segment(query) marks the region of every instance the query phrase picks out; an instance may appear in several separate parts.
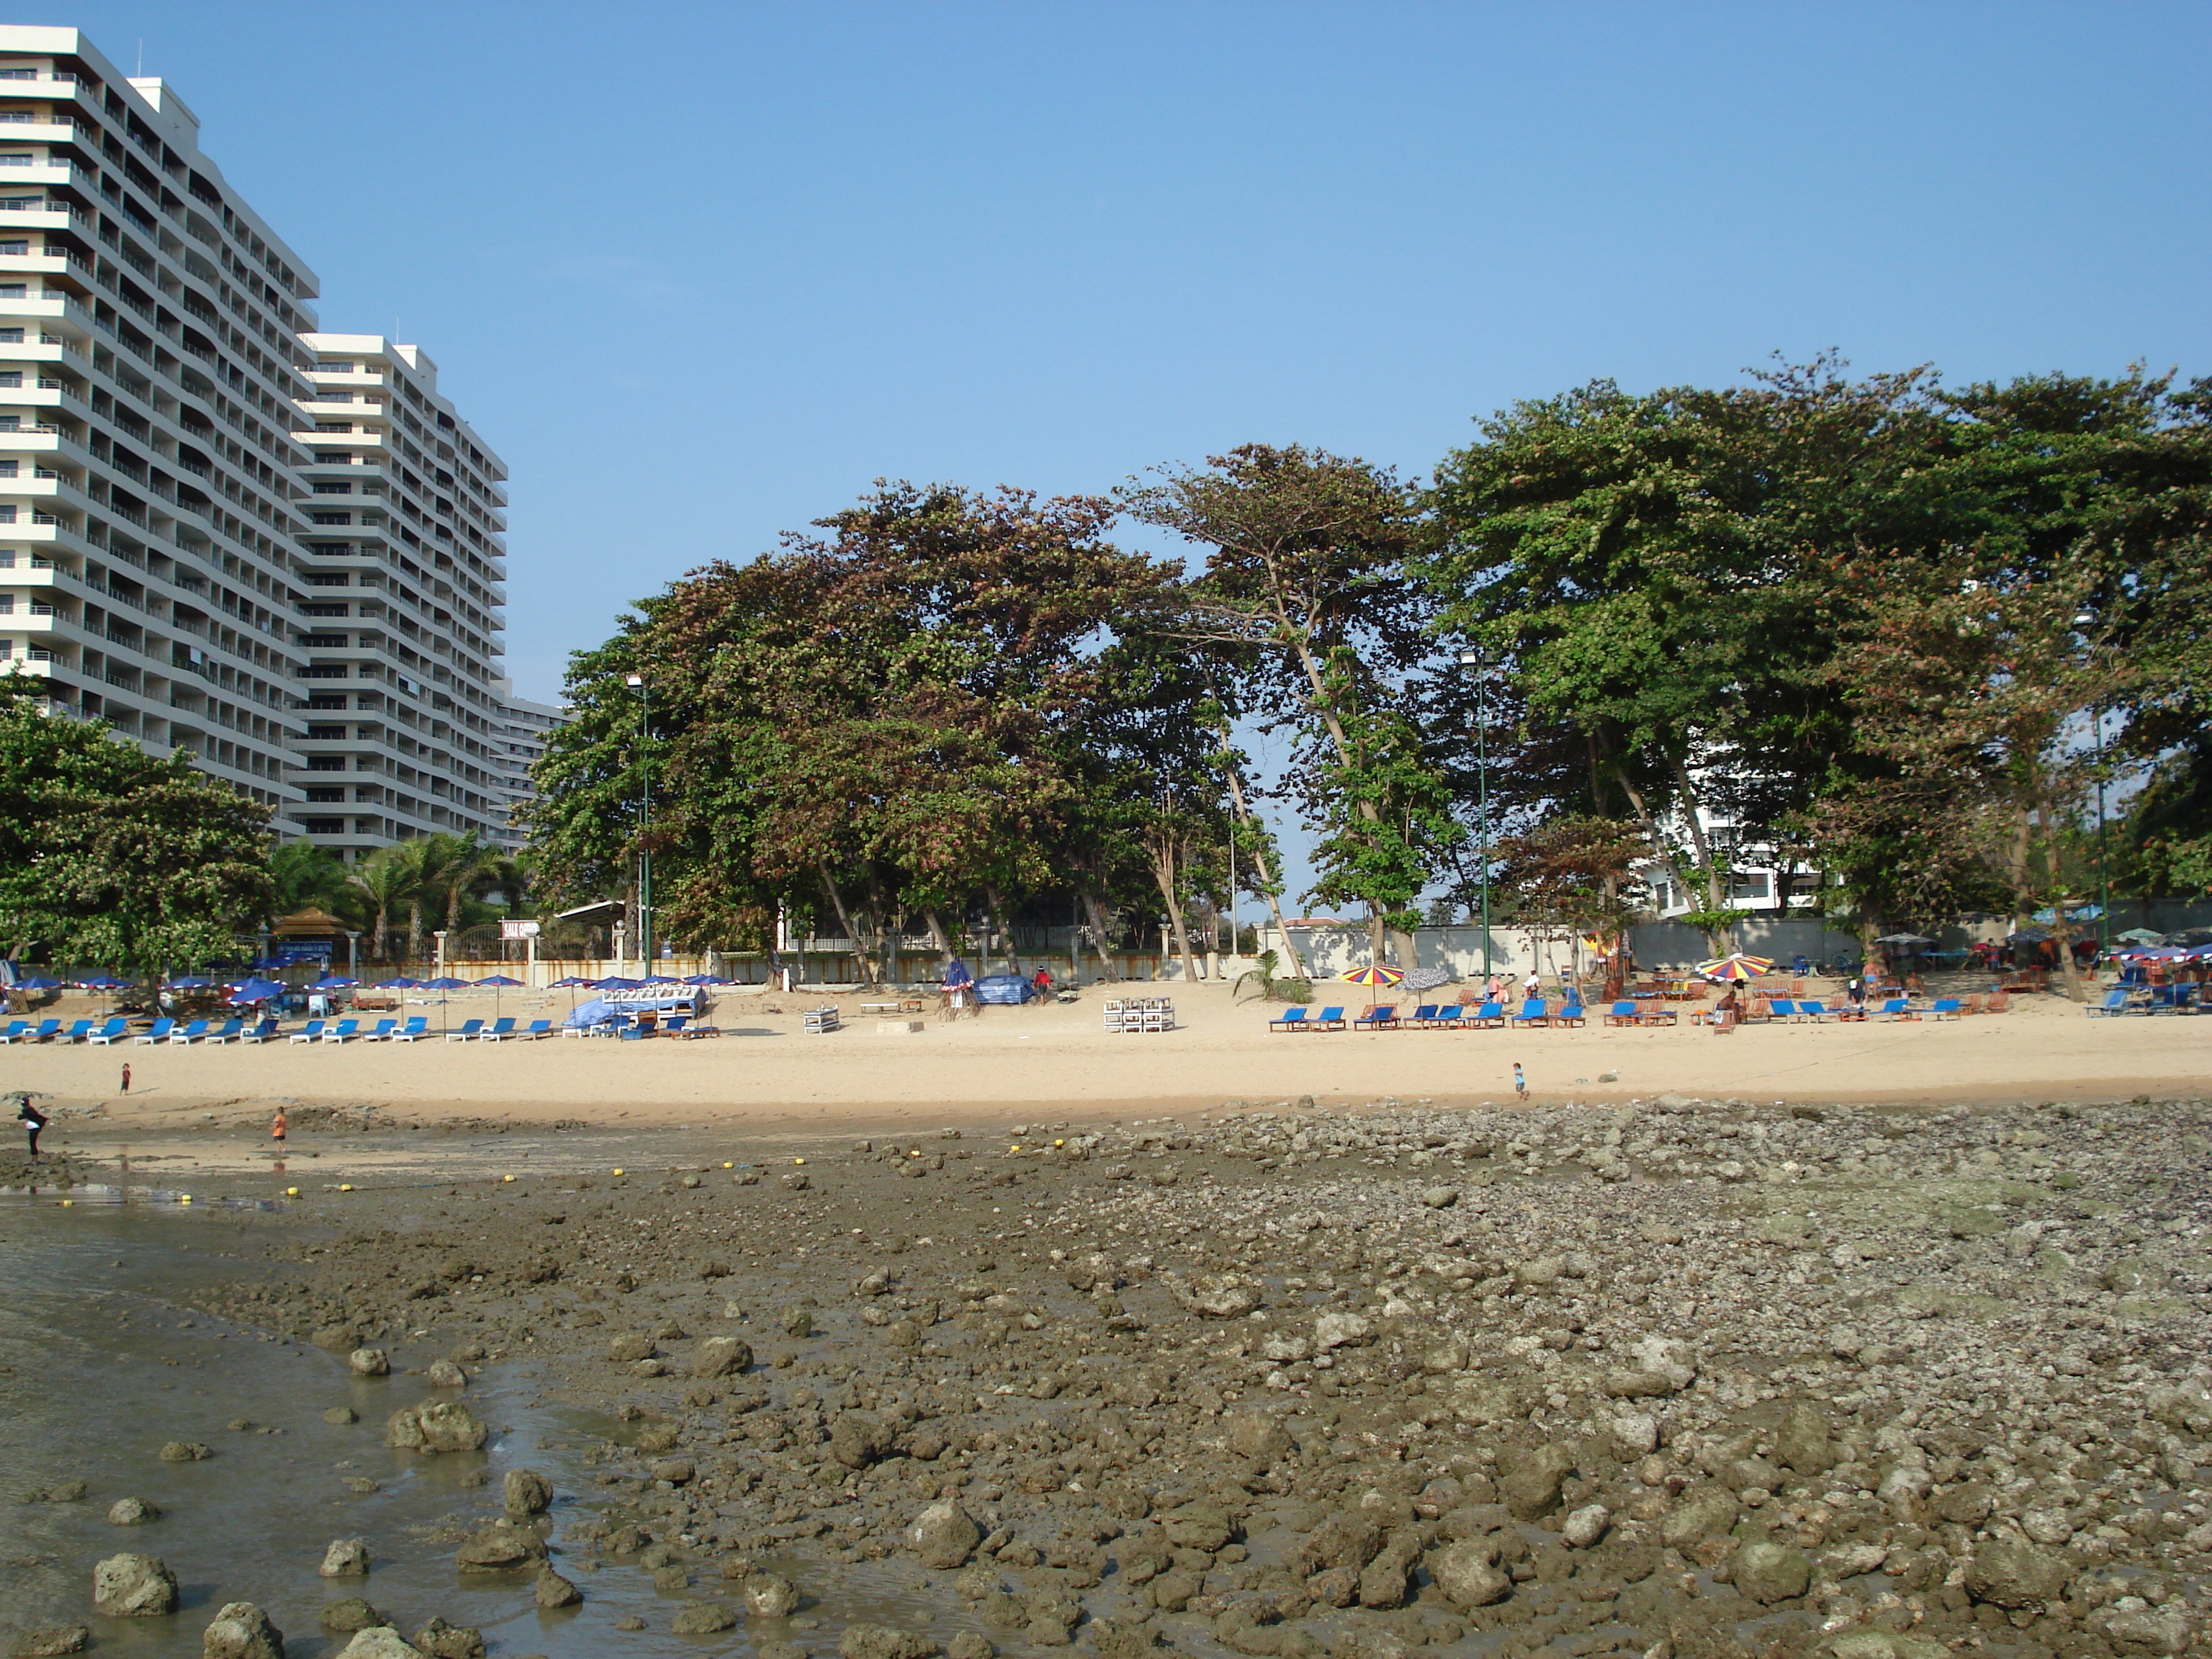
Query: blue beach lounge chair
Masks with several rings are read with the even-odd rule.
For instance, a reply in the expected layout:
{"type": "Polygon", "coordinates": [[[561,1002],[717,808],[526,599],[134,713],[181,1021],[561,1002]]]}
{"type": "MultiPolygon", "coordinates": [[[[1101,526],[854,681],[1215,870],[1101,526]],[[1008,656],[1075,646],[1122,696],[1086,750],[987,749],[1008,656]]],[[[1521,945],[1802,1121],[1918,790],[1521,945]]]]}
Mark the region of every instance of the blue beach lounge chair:
{"type": "Polygon", "coordinates": [[[516,1021],[513,1017],[502,1017],[496,1019],[482,1032],[479,1041],[497,1042],[505,1040],[514,1034],[516,1021]]]}
{"type": "Polygon", "coordinates": [[[447,1031],[444,1036],[447,1042],[465,1042],[477,1037],[483,1031],[484,1022],[480,1018],[468,1019],[460,1028],[447,1031]]]}
{"type": "Polygon", "coordinates": [[[298,1031],[290,1034],[289,1042],[295,1044],[313,1042],[320,1039],[325,1032],[326,1022],[319,1018],[310,1021],[298,1031]]]}
{"type": "Polygon", "coordinates": [[[166,1016],[156,1019],[148,1030],[136,1036],[132,1042],[137,1045],[152,1045],[167,1042],[176,1021],[166,1016]]]}
{"type": "Polygon", "coordinates": [[[1378,1030],[1394,1030],[1401,1028],[1395,1005],[1370,1006],[1353,1021],[1353,1029],[1378,1030]]]}
{"type": "Polygon", "coordinates": [[[1311,1029],[1307,1018],[1308,1010],[1303,1006],[1294,1006],[1287,1009],[1282,1017],[1267,1022],[1270,1031],[1288,1030],[1301,1030],[1311,1029]]]}
{"type": "Polygon", "coordinates": [[[127,1035],[128,1023],[122,1016],[110,1018],[101,1029],[88,1033],[86,1040],[88,1045],[108,1046],[127,1035]]]}
{"type": "Polygon", "coordinates": [[[392,1033],[389,1040],[395,1042],[414,1042],[427,1035],[428,1016],[408,1017],[404,1025],[392,1033]]]}
{"type": "Polygon", "coordinates": [[[1543,1025],[1547,1023],[1547,1005],[1542,998],[1529,998],[1525,1000],[1520,1012],[1511,1017],[1511,1025],[1516,1028],[1543,1025]]]}
{"type": "Polygon", "coordinates": [[[1342,1030],[1346,1029],[1343,1006],[1325,1006],[1316,1017],[1314,1023],[1314,1029],[1323,1030],[1342,1030]]]}
{"type": "Polygon", "coordinates": [[[173,1030],[167,1040],[173,1045],[188,1045],[208,1035],[210,1022],[203,1018],[191,1020],[181,1030],[173,1030]]]}
{"type": "Polygon", "coordinates": [[[360,1022],[358,1018],[344,1018],[339,1020],[335,1026],[323,1031],[320,1037],[321,1042],[342,1044],[357,1036],[360,1022]]]}
{"type": "Polygon", "coordinates": [[[516,1034],[519,1040],[536,1040],[549,1036],[551,1030],[551,1021],[548,1018],[533,1019],[524,1030],[516,1034]]]}

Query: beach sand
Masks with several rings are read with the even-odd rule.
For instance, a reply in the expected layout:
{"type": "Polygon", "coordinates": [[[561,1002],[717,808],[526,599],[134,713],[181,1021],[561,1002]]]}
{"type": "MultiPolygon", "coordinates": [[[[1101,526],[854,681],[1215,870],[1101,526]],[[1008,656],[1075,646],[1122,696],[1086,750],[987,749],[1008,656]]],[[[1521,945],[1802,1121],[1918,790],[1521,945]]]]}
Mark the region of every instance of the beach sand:
{"type": "MultiPolygon", "coordinates": [[[[20,1045],[0,1052],[0,1087],[43,1090],[65,1108],[101,1107],[112,1127],[152,1127],[277,1100],[374,1106],[417,1119],[587,1120],[632,1127],[710,1121],[901,1122],[1016,1121],[1042,1104],[1109,1118],[1297,1100],[1353,1109],[1388,1098],[1455,1107],[1510,1100],[1517,1060],[1538,1103],[1616,1103],[1665,1093],[1801,1101],[2039,1102],[2186,1095],[2212,1091],[2212,1023],[2188,1018],[2095,1018],[2057,996],[2016,997],[2010,1012],[1944,1022],[1750,1025],[1725,1036],[1684,1019],[1676,1028],[1611,1029],[1595,1017],[1583,1029],[1270,1033],[1267,1021],[1282,1009],[1205,985],[1139,987],[1174,997],[1179,1029],[1158,1035],[1103,1032],[1098,989],[1075,1005],[1000,1008],[951,1024],[933,1017],[910,1036],[880,1031],[857,995],[839,998],[847,1027],[826,1036],[803,1034],[799,1013],[822,996],[726,995],[714,1009],[720,1040],[635,1042],[553,1038],[530,1042],[88,1048],[20,1045]],[[117,1089],[125,1060],[134,1069],[128,1097],[117,1089]]],[[[530,1018],[565,1016],[567,996],[507,996],[499,1012],[530,1018]]],[[[489,998],[454,1001],[445,1012],[453,1023],[493,1012],[489,998]]]]}

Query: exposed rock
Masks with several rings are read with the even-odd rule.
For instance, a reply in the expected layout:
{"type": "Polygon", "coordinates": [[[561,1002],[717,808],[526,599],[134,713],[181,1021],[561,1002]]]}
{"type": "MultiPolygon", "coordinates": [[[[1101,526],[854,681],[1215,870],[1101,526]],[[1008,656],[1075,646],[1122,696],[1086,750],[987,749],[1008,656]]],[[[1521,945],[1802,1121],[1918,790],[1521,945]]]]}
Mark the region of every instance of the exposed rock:
{"type": "Polygon", "coordinates": [[[111,1525],[125,1526],[146,1524],[160,1518],[162,1512],[155,1506],[135,1497],[125,1497],[118,1499],[106,1511],[106,1519],[111,1525]]]}
{"type": "Polygon", "coordinates": [[[393,1448],[415,1449],[431,1454],[479,1450],[489,1436],[488,1427],[459,1401],[430,1400],[394,1412],[387,1421],[386,1444],[393,1448]]]}
{"type": "Polygon", "coordinates": [[[609,1340],[606,1351],[608,1360],[617,1364],[630,1364],[655,1358],[658,1352],[658,1344],[651,1335],[642,1333],[618,1334],[609,1340]]]}
{"type": "Polygon", "coordinates": [[[1510,1593],[1513,1582],[1510,1574],[1498,1566],[1498,1547],[1494,1542],[1477,1539],[1449,1545],[1431,1557],[1427,1565],[1432,1580],[1451,1604],[1462,1609],[1486,1606],[1504,1599],[1510,1593]]]}
{"type": "Polygon", "coordinates": [[[1562,1540],[1571,1547],[1582,1549],[1592,1548],[1602,1540],[1610,1528],[1611,1517],[1607,1508],[1601,1504],[1592,1504],[1577,1509],[1567,1516],[1562,1527],[1562,1540]]]}
{"type": "Polygon", "coordinates": [[[857,1624],[848,1626],[842,1635],[838,1650],[842,1659],[927,1659],[939,1651],[937,1644],[926,1636],[877,1625],[857,1624]]]}
{"type": "Polygon", "coordinates": [[[211,1448],[202,1443],[172,1441],[163,1444],[157,1455],[163,1462],[179,1463],[204,1461],[212,1456],[211,1448]]]}
{"type": "Polygon", "coordinates": [[[468,1571],[500,1571],[517,1567],[543,1557],[544,1545],[534,1531],[497,1523],[476,1534],[459,1546],[455,1556],[457,1565],[468,1571]]]}
{"type": "Polygon", "coordinates": [[[85,1651],[91,1647],[92,1635],[89,1627],[79,1625],[38,1626],[19,1635],[10,1650],[12,1659],[46,1659],[85,1651]]]}
{"type": "Polygon", "coordinates": [[[355,1375],[364,1377],[379,1377],[387,1376],[391,1369],[388,1352],[380,1347],[362,1346],[355,1349],[349,1353],[347,1362],[349,1368],[355,1375]]]}
{"type": "Polygon", "coordinates": [[[326,1424],[336,1425],[349,1425],[359,1421],[358,1413],[350,1407],[340,1406],[326,1409],[322,1414],[322,1420],[326,1424]]]}
{"type": "Polygon", "coordinates": [[[1830,1439],[1828,1421],[1812,1402],[1801,1401],[1791,1405],[1776,1434],[1774,1443],[1774,1459],[1788,1468],[1803,1474],[1819,1474],[1835,1466],[1836,1459],[1830,1439]]]}
{"type": "Polygon", "coordinates": [[[1574,1453],[1565,1446],[1553,1441],[1523,1455],[1516,1468],[1498,1484],[1501,1498],[1516,1519],[1533,1522],[1559,1507],[1565,1480],[1575,1467],[1574,1453]]]}
{"type": "Polygon", "coordinates": [[[355,1596],[324,1603],[318,1617],[323,1629],[335,1634],[345,1634],[389,1625],[389,1620],[363,1599],[355,1596]]]}
{"type": "Polygon", "coordinates": [[[1965,1586],[1974,1599],[2008,1609],[2040,1609],[2062,1601],[2075,1571],[2065,1557],[2031,1544],[1999,1540],[1978,1546],[1967,1566],[1965,1586]]]}
{"type": "Polygon", "coordinates": [[[433,1362],[426,1370],[427,1382],[433,1387],[458,1389],[467,1386],[468,1378],[462,1368],[449,1359],[441,1358],[433,1362]]]}
{"type": "Polygon", "coordinates": [[[1232,1273],[1199,1273],[1174,1285],[1177,1301],[1188,1310],[1204,1319],[1240,1318],[1259,1308],[1262,1298],[1261,1286],[1245,1275],[1232,1273]]]}
{"type": "Polygon", "coordinates": [[[938,1570],[952,1570],[964,1565],[983,1535],[981,1529],[956,1500],[946,1499],[925,1508],[908,1531],[907,1542],[918,1554],[924,1566],[938,1570]]]}
{"type": "Polygon", "coordinates": [[[865,1468],[890,1452],[896,1438],[895,1430],[874,1413],[863,1411],[849,1411],[841,1413],[831,1425],[829,1443],[831,1455],[845,1468],[857,1469],[865,1468]]]}
{"type": "Polygon", "coordinates": [[[449,1625],[442,1617],[434,1616],[411,1639],[413,1645],[432,1659],[482,1659],[487,1647],[479,1628],[449,1625]]]}
{"type": "Polygon", "coordinates": [[[725,1336],[707,1339],[701,1343],[694,1357],[691,1373],[695,1378],[709,1380],[741,1374],[750,1370],[755,1361],[750,1345],[738,1338],[725,1336]]]}
{"type": "Polygon", "coordinates": [[[801,1601],[800,1593],[790,1579],[773,1572],[761,1572],[746,1578],[741,1591],[748,1613],[755,1617],[775,1619],[787,1618],[798,1610],[801,1601]]]}
{"type": "Polygon", "coordinates": [[[672,1622],[672,1632],[678,1635],[707,1635],[733,1628],[738,1624],[738,1615],[731,1607],[720,1601],[694,1601],[686,1603],[677,1610],[672,1622]]]}
{"type": "Polygon", "coordinates": [[[1425,1189],[1421,1194],[1421,1201],[1425,1207],[1439,1210],[1450,1207],[1457,1202],[1460,1195],[1457,1188],[1447,1186],[1437,1186],[1425,1189]]]}
{"type": "Polygon", "coordinates": [[[1768,1541],[1755,1541],[1745,1543],[1735,1554],[1733,1578],[1738,1592],[1756,1601],[1771,1604],[1803,1595],[1810,1582],[1812,1565],[1807,1555],[1791,1547],[1768,1541]]]}
{"type": "Polygon", "coordinates": [[[430,1659],[422,1650],[405,1641],[396,1630],[386,1626],[362,1629],[332,1659],[430,1659]]]}
{"type": "Polygon", "coordinates": [[[160,1559],[142,1553],[123,1553],[98,1562],[94,1572],[94,1600],[95,1611],[107,1617],[151,1617],[175,1613],[179,1603],[179,1587],[173,1573],[160,1559]]]}
{"type": "Polygon", "coordinates": [[[327,1578],[365,1575],[370,1571],[370,1556],[364,1540],[356,1537],[335,1540],[327,1547],[325,1557],[319,1569],[319,1576],[327,1578]]]}
{"type": "Polygon", "coordinates": [[[1358,1315],[1333,1312],[1321,1314],[1316,1318],[1314,1345],[1317,1351],[1326,1352],[1345,1346],[1360,1345],[1373,1340],[1373,1328],[1370,1321],[1358,1315]]]}
{"type": "Polygon", "coordinates": [[[578,1606],[584,1599],[577,1585],[555,1571],[550,1565],[543,1565],[535,1580],[534,1598],[538,1607],[549,1610],[578,1606]]]}
{"type": "Polygon", "coordinates": [[[537,1515],[549,1510],[555,1493],[550,1480],[540,1474],[528,1469],[516,1468],[508,1471],[504,1477],[502,1487],[503,1507],[509,1516],[522,1516],[537,1515]]]}
{"type": "Polygon", "coordinates": [[[203,1659],[285,1659],[284,1637],[259,1607],[248,1601],[234,1601],[222,1606],[204,1634],[203,1659]]]}

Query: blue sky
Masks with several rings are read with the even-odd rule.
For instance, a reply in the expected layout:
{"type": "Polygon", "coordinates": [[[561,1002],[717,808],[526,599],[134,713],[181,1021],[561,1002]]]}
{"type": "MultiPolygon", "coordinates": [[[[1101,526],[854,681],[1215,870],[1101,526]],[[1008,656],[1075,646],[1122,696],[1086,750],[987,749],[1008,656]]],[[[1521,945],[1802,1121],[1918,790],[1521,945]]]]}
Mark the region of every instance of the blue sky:
{"type": "Polygon", "coordinates": [[[1247,441],[1306,441],[1423,472],[1486,410],[1607,375],[1630,387],[1724,380],[1769,356],[1839,348],[1862,370],[1935,362],[1951,380],[2148,363],[2212,373],[2203,65],[2212,59],[2212,9],[2198,4],[195,4],[170,1],[15,10],[14,21],[76,24],[117,64],[165,76],[200,117],[208,153],[322,276],[325,325],[418,341],[441,365],[443,386],[512,465],[510,671],[526,695],[555,696],[568,651],[603,639],[620,606],[710,556],[747,556],[888,476],[1082,492],[1247,441]]]}

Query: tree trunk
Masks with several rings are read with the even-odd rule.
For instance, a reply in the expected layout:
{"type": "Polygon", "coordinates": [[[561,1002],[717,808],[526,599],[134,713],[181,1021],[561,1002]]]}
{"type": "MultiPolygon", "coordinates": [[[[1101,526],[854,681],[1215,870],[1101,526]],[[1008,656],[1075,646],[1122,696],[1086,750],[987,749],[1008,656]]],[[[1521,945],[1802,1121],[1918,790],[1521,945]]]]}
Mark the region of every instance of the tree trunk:
{"type": "MultiPolygon", "coordinates": [[[[1718,912],[1729,908],[1725,884],[1730,872],[1723,871],[1715,860],[1703,826],[1697,793],[1686,764],[1678,758],[1674,763],[1677,782],[1686,806],[1686,816],[1695,855],[1705,875],[1707,911],[1718,912]]],[[[1705,928],[1708,942],[1715,956],[1727,955],[1734,941],[1717,929],[1705,928]]]]}
{"type": "MultiPolygon", "coordinates": [[[[1615,773],[1638,823],[1652,848],[1655,857],[1665,870],[1672,884],[1687,893],[1689,890],[1676,863],[1668,850],[1665,840],[1641,793],[1629,778],[1625,769],[1616,763],[1615,773]]],[[[1708,928],[1706,934],[1709,945],[1714,941],[1711,932],[1708,928]]]]}
{"type": "Polygon", "coordinates": [[[923,913],[928,927],[932,947],[940,955],[940,967],[948,969],[954,956],[952,940],[939,913],[934,907],[928,907],[923,913]]]}
{"type": "Polygon", "coordinates": [[[1370,900],[1369,905],[1368,931],[1371,965],[1380,966],[1385,961],[1387,926],[1384,912],[1370,900]]]}
{"type": "Polygon", "coordinates": [[[867,942],[857,927],[831,875],[826,860],[817,860],[817,866],[825,896],[829,898],[851,945],[864,982],[874,983],[866,947],[867,942]]]}
{"type": "Polygon", "coordinates": [[[2068,999],[2080,1004],[2087,998],[2072,948],[2072,926],[2059,883],[2063,873],[2059,868],[2057,817],[2049,801],[2039,805],[2038,814],[2045,832],[2045,856],[2053,912],[2052,939],[2057,951],[2068,999]]]}
{"type": "Polygon", "coordinates": [[[1148,861],[1165,905],[1176,948],[1183,963],[1186,983],[1195,983],[1199,976],[1177,890],[1178,842],[1170,835],[1148,841],[1148,861]]]}
{"type": "MultiPolygon", "coordinates": [[[[1265,855],[1255,848],[1249,854],[1277,928],[1282,954],[1289,963],[1296,978],[1308,978],[1310,972],[1289,936],[1286,923],[1279,905],[1276,880],[1269,870],[1265,855]]],[[[1235,815],[1239,823],[1249,827],[1252,821],[1238,773],[1232,768],[1226,772],[1235,815]]],[[[1220,732],[1226,748],[1228,734],[1224,729],[1220,732]]]]}
{"type": "Polygon", "coordinates": [[[1085,914],[1088,917],[1095,950],[1099,957],[1104,975],[1109,982],[1120,983],[1121,978],[1107,951],[1107,930],[1102,911],[1094,894],[1086,887],[1079,890],[1079,895],[1085,914]]]}
{"type": "Polygon", "coordinates": [[[420,963],[422,952],[422,904],[420,898],[410,900],[409,910],[408,938],[410,963],[420,963]]]}

